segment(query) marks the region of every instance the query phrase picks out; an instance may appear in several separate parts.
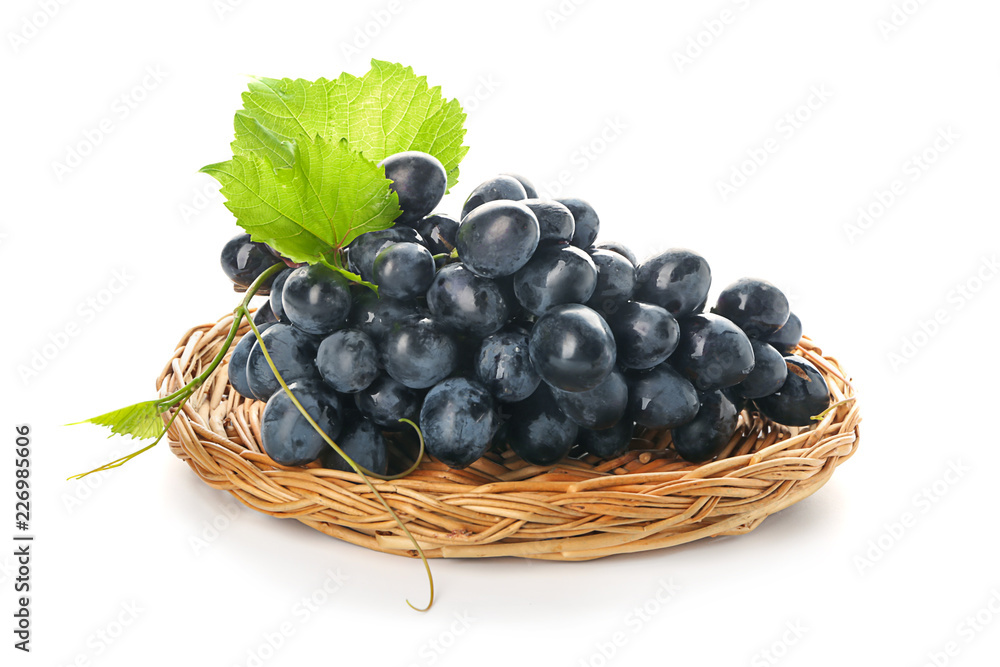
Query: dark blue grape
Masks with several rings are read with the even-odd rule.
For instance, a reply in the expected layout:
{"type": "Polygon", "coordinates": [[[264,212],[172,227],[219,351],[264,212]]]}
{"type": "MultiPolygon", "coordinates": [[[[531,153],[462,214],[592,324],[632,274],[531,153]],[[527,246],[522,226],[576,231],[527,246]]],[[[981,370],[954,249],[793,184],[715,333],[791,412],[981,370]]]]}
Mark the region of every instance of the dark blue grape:
{"type": "Polygon", "coordinates": [[[779,289],[769,282],[757,279],[743,278],[727,286],[720,294],[712,312],[727,318],[742,329],[750,337],[765,337],[776,332],[786,323],[790,312],[787,298],[779,289]]]}
{"type": "Polygon", "coordinates": [[[264,302],[256,311],[253,315],[252,319],[255,325],[259,327],[264,324],[269,324],[276,323],[278,319],[273,312],[269,302],[264,302]]]}
{"type": "Polygon", "coordinates": [[[763,339],[784,355],[789,355],[794,353],[802,337],[802,325],[800,320],[795,314],[790,312],[787,320],[785,324],[775,332],[765,337],[763,339]]]}
{"type": "Polygon", "coordinates": [[[554,306],[534,324],[529,341],[529,354],[535,369],[545,382],[563,391],[586,391],[596,387],[607,378],[614,368],[616,353],[615,341],[608,325],[600,315],[586,306],[575,304],[554,306]]]}
{"type": "Polygon", "coordinates": [[[482,183],[475,188],[464,203],[461,214],[461,221],[464,223],[466,217],[475,209],[487,203],[495,201],[519,201],[527,199],[527,193],[519,181],[509,176],[497,176],[482,183]]]}
{"type": "Polygon", "coordinates": [[[632,297],[635,287],[635,268],[623,255],[609,250],[592,250],[588,252],[597,269],[597,281],[595,289],[587,305],[600,313],[611,316],[617,316],[617,311],[632,297]]]}
{"type": "MultiPolygon", "coordinates": [[[[328,445],[323,438],[297,409],[283,388],[267,401],[261,420],[261,438],[264,452],[278,464],[289,466],[300,466],[315,460],[328,445]]],[[[334,391],[320,382],[301,380],[288,385],[291,392],[326,435],[335,441],[339,437],[342,425],[339,399],[334,391]]]]}
{"type": "Polygon", "coordinates": [[[458,366],[458,345],[454,337],[433,319],[417,315],[409,317],[393,325],[386,337],[382,350],[384,367],[391,377],[408,387],[415,389],[421,389],[433,386],[451,374],[458,366]]]}
{"type": "Polygon", "coordinates": [[[667,311],[659,306],[635,301],[624,304],[608,321],[617,342],[617,362],[624,367],[634,369],[648,369],[659,365],[673,353],[679,343],[680,327],[676,319],[667,311]]]}
{"type": "Polygon", "coordinates": [[[432,211],[442,199],[447,189],[447,173],[441,162],[431,155],[420,151],[407,151],[394,154],[386,158],[379,164],[385,168],[386,178],[393,181],[390,187],[397,193],[402,214],[395,220],[397,224],[412,225],[432,211]]]}
{"type": "Polygon", "coordinates": [[[525,309],[538,317],[554,306],[569,303],[585,303],[592,297],[597,285],[597,268],[590,256],[578,248],[568,245],[547,245],[539,248],[529,262],[514,275],[513,285],[517,300],[525,309]]]}
{"type": "Polygon", "coordinates": [[[361,288],[355,297],[353,308],[349,321],[349,326],[366,334],[379,346],[384,344],[385,338],[393,324],[409,316],[423,314],[422,310],[416,302],[404,302],[389,298],[380,298],[371,290],[367,288],[361,288]]]}
{"type": "Polygon", "coordinates": [[[274,279],[270,288],[269,301],[272,311],[279,321],[285,323],[289,323],[283,307],[282,298],[282,293],[284,284],[290,274],[294,270],[290,268],[279,272],[274,279]]]}
{"type": "Polygon", "coordinates": [[[524,460],[535,465],[552,465],[567,456],[577,438],[579,426],[560,410],[547,386],[541,385],[529,399],[512,405],[511,410],[511,419],[507,424],[506,439],[511,449],[524,460]]]}
{"type": "Polygon", "coordinates": [[[621,421],[626,412],[629,401],[629,388],[622,373],[616,370],[611,372],[605,380],[592,390],[580,392],[567,392],[551,387],[551,392],[561,410],[578,425],[586,429],[607,429],[621,421]]]}
{"type": "Polygon", "coordinates": [[[529,336],[525,331],[514,329],[513,330],[496,333],[484,339],[476,355],[476,375],[479,380],[498,401],[509,403],[525,400],[536,390],[541,380],[531,362],[529,354],[529,336]]]}
{"type": "MultiPolygon", "coordinates": [[[[388,471],[388,445],[382,433],[373,422],[363,417],[358,416],[343,427],[340,435],[335,441],[348,457],[365,470],[381,475],[386,475],[388,471]]],[[[353,468],[339,453],[327,444],[321,455],[322,467],[353,473],[353,468]]]]}
{"type": "Polygon", "coordinates": [[[755,401],[757,408],[766,416],[776,422],[789,426],[807,426],[816,423],[812,418],[829,408],[831,402],[829,388],[824,377],[812,363],[798,356],[786,356],[785,360],[788,371],[786,381],[777,392],[755,401]]]}
{"type": "Polygon", "coordinates": [[[324,265],[317,264],[294,269],[285,281],[282,291],[282,303],[284,312],[293,325],[306,332],[315,335],[326,335],[345,326],[353,303],[347,279],[324,265]]]}
{"type": "Polygon", "coordinates": [[[684,424],[694,418],[698,411],[699,403],[698,394],[693,385],[667,364],[662,364],[651,370],[629,374],[629,416],[639,425],[654,429],[673,428],[684,424]]]}
{"type": "Polygon", "coordinates": [[[483,337],[500,330],[511,317],[511,308],[499,284],[493,280],[476,275],[461,263],[453,263],[439,270],[426,293],[428,308],[439,323],[457,331],[483,337]]]}
{"type": "Polygon", "coordinates": [[[378,375],[377,349],[370,337],[360,331],[348,329],[335,332],[320,342],[316,358],[316,366],[321,377],[337,391],[343,393],[353,393],[368,387],[378,375]]]}
{"type": "Polygon", "coordinates": [[[350,270],[359,275],[365,280],[371,282],[373,278],[373,267],[375,258],[381,250],[393,244],[403,242],[410,242],[425,245],[423,239],[419,233],[411,227],[400,225],[388,229],[369,232],[362,234],[353,240],[348,248],[348,261],[350,270]]]}
{"type": "Polygon", "coordinates": [[[681,332],[679,344],[670,358],[670,363],[700,391],[710,391],[735,385],[747,378],[754,366],[753,348],[746,334],[726,318],[712,314],[698,314],[679,320],[681,332]]]}
{"type": "Polygon", "coordinates": [[[359,411],[378,425],[391,429],[398,429],[402,426],[399,420],[404,419],[416,420],[420,409],[423,393],[404,386],[387,375],[382,375],[377,378],[365,389],[355,394],[355,404],[359,411]]]}
{"type": "Polygon", "coordinates": [[[496,201],[482,205],[463,219],[456,238],[458,257],[476,274],[492,278],[510,275],[526,264],[538,246],[539,236],[539,224],[533,213],[521,203],[507,201],[496,201]]]}
{"type": "Polygon", "coordinates": [[[750,339],[755,362],[753,369],[746,379],[734,387],[738,394],[745,398],[752,399],[762,398],[779,390],[783,385],[787,377],[788,369],[782,354],[770,345],[754,339],[750,339]]]}
{"type": "Polygon", "coordinates": [[[449,217],[442,215],[432,215],[426,217],[418,223],[416,229],[423,238],[426,245],[432,254],[449,254],[456,248],[456,240],[459,222],[449,217]]]}
{"type": "Polygon", "coordinates": [[[434,278],[436,267],[430,251],[422,245],[404,242],[392,245],[382,250],[376,257],[373,267],[373,281],[379,288],[379,296],[405,300],[410,300],[423,295],[427,290],[434,278]]]}
{"type": "Polygon", "coordinates": [[[675,249],[663,252],[648,259],[637,268],[635,299],[661,306],[678,318],[693,314],[704,308],[711,283],[711,274],[709,266],[705,259],[689,250],[675,249]]]}
{"type": "MultiPolygon", "coordinates": [[[[282,262],[270,252],[265,244],[250,241],[250,234],[241,234],[232,238],[225,244],[221,253],[221,266],[228,278],[236,285],[246,288],[267,269],[274,265],[282,262]]],[[[267,289],[273,279],[261,287],[267,289]]]]}
{"type": "Polygon", "coordinates": [[[738,412],[732,402],[719,390],[701,393],[698,413],[693,420],[672,430],[673,445],[676,452],[685,460],[692,463],[703,463],[717,456],[734,436],[738,423],[738,412]]]}
{"type": "Polygon", "coordinates": [[[578,444],[587,452],[602,459],[608,460],[616,458],[622,455],[627,451],[633,435],[634,423],[628,419],[623,419],[613,426],[609,428],[601,430],[580,429],[578,435],[578,444]]]}
{"type": "MultiPolygon", "coordinates": [[[[231,386],[242,396],[251,400],[256,398],[248,384],[247,373],[247,362],[251,351],[256,341],[256,337],[253,331],[249,331],[241,337],[232,350],[228,366],[228,376],[231,386]]],[[[266,323],[258,326],[258,331],[262,333],[273,324],[266,323]]]]}
{"type": "Polygon", "coordinates": [[[568,208],[573,215],[575,225],[574,234],[571,244],[579,248],[586,249],[593,245],[598,235],[600,227],[599,217],[593,207],[587,202],[578,198],[561,198],[556,200],[568,208]]]}
{"type": "Polygon", "coordinates": [[[530,180],[521,175],[513,173],[505,173],[501,176],[506,176],[514,179],[521,184],[525,191],[527,199],[537,198],[538,194],[537,190],[530,180]]]}
{"type": "Polygon", "coordinates": [[[625,257],[634,267],[638,267],[639,264],[633,251],[620,242],[610,241],[598,243],[593,246],[593,250],[607,250],[618,253],[625,257]]]}
{"type": "Polygon", "coordinates": [[[479,383],[463,378],[453,378],[441,382],[428,392],[420,412],[420,427],[423,434],[427,453],[451,468],[464,468],[477,460],[489,449],[496,425],[492,399],[488,391],[479,383]]]}
{"type": "MultiPolygon", "coordinates": [[[[318,373],[314,364],[318,343],[316,338],[291,325],[275,323],[260,335],[275,366],[287,384],[301,380],[311,380],[318,379],[318,373]]],[[[259,341],[255,341],[247,360],[247,379],[250,390],[258,400],[267,400],[282,387],[268,365],[259,341]]]]}
{"type": "Polygon", "coordinates": [[[568,208],[555,200],[535,199],[528,199],[521,202],[534,213],[538,221],[540,230],[540,243],[549,242],[563,242],[568,243],[572,240],[575,230],[575,222],[572,214],[568,208]]]}

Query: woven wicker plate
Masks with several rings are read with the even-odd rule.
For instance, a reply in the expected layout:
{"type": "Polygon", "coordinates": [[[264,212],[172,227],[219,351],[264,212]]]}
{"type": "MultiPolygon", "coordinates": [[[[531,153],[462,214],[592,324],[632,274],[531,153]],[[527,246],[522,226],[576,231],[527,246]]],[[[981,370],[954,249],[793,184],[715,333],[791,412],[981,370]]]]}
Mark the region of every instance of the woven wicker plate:
{"type": "MultiPolygon", "coordinates": [[[[453,470],[428,458],[407,478],[374,484],[419,542],[428,557],[486,557],[509,556],[556,560],[588,560],[616,554],[663,548],[711,536],[742,534],[754,529],[768,516],[814,493],[858,447],[860,414],[852,385],[839,364],[806,338],[797,351],[822,371],[838,404],[823,420],[807,428],[786,428],[744,410],[737,432],[718,460],[700,465],[685,463],[669,448],[669,432],[645,433],[623,457],[607,462],[588,456],[547,467],[531,466],[511,454],[490,453],[465,470],[453,470]]],[[[229,385],[225,362],[189,401],[168,432],[171,450],[210,486],[228,491],[245,505],[272,516],[296,519],[329,535],[373,550],[416,557],[412,545],[358,475],[315,467],[291,468],[275,464],[261,451],[260,423],[264,402],[244,400],[229,385]]],[[[233,321],[230,315],[217,323],[195,327],[185,335],[157,382],[160,396],[176,390],[200,372],[217,353],[233,321]]],[[[414,453],[398,442],[390,457],[390,469],[404,469],[414,453]]]]}

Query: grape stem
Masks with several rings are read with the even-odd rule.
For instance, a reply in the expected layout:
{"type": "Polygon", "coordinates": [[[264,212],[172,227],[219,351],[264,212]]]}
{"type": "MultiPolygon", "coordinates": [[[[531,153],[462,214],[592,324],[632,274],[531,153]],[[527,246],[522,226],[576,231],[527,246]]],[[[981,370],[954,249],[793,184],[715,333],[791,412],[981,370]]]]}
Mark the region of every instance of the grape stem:
{"type": "MultiPolygon", "coordinates": [[[[420,545],[396,513],[378,491],[360,466],[341,449],[322,429],[290,389],[276,367],[256,325],[249,316],[249,311],[242,304],[237,312],[242,309],[244,315],[248,316],[249,323],[269,367],[282,388],[291,401],[306,420],[323,439],[331,447],[342,457],[361,478],[403,531],[413,544],[425,567],[429,581],[430,591],[430,599],[427,606],[423,608],[416,607],[409,600],[405,601],[413,609],[419,611],[428,611],[433,604],[434,590],[433,578],[428,561],[420,545]]],[[[421,455],[423,450],[423,437],[416,425],[409,420],[399,420],[405,422],[417,429],[421,445],[421,455]]],[[[419,455],[413,467],[420,463],[419,455]]]]}
{"type": "Polygon", "coordinates": [[[241,302],[233,312],[234,316],[229,332],[219,351],[204,371],[178,390],[154,402],[159,414],[175,408],[174,412],[166,422],[163,429],[152,443],[136,451],[93,470],[70,477],[70,479],[79,479],[93,473],[107,471],[120,466],[156,446],[167,432],[190,398],[205,381],[213,374],[224,359],[238,333],[242,320],[246,318],[260,346],[268,365],[282,388],[305,419],[316,431],[350,466],[358,474],[413,544],[425,567],[430,587],[430,598],[426,607],[418,608],[407,600],[408,606],[418,611],[428,611],[434,602],[434,582],[428,561],[421,546],[368,478],[373,477],[386,480],[398,479],[409,474],[420,464],[424,451],[424,442],[422,434],[416,424],[407,419],[400,419],[417,430],[420,446],[415,462],[404,472],[391,476],[378,475],[362,468],[350,457],[326,434],[291,391],[275,365],[256,325],[253,321],[249,308],[250,300],[267,280],[286,267],[282,264],[276,264],[263,271],[246,291],[241,302]]]}

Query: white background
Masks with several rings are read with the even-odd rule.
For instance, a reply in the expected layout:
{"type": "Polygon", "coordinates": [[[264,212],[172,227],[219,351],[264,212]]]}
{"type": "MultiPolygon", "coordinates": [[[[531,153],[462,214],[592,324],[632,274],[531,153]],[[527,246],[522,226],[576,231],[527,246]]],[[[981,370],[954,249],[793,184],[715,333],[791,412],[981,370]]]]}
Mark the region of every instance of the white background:
{"type": "Polygon", "coordinates": [[[988,2],[861,1],[529,2],[249,0],[169,2],[7,0],[4,4],[0,257],[5,270],[3,420],[5,454],[0,455],[0,536],[13,534],[13,426],[28,422],[33,432],[33,652],[13,650],[13,548],[0,547],[2,663],[41,665],[507,664],[519,656],[532,664],[839,665],[993,665],[1000,650],[1000,588],[994,472],[1000,464],[996,431],[997,221],[1000,5],[988,2]],[[520,171],[551,191],[562,174],[565,192],[589,199],[602,216],[601,238],[629,242],[643,255],[659,247],[690,246],[710,259],[717,289],[743,275],[766,277],[787,290],[808,334],[841,359],[860,387],[864,418],[861,448],[816,495],[768,520],[750,535],[580,564],[501,560],[432,562],[439,595],[431,613],[417,614],[403,604],[427,599],[420,562],[370,552],[239,507],[224,493],[208,489],[164,445],[105,477],[63,481],[133,446],[93,427],[60,425],[152,396],[154,379],[185,329],[230,311],[237,301],[217,263],[222,244],[238,230],[201,165],[228,158],[233,116],[248,74],[313,78],[366,71],[371,57],[406,63],[464,103],[470,115],[461,182],[441,208],[454,214],[473,185],[501,171],[520,171]],[[321,591],[331,571],[347,580],[308,613],[300,601],[321,591]],[[124,281],[126,285],[96,312],[87,303],[124,281]],[[625,640],[609,660],[600,652],[617,631],[625,640]],[[58,167],[73,151],[88,152],[68,173],[58,167]],[[860,227],[858,207],[875,212],[860,227]],[[724,198],[719,183],[740,184],[724,198]]]}

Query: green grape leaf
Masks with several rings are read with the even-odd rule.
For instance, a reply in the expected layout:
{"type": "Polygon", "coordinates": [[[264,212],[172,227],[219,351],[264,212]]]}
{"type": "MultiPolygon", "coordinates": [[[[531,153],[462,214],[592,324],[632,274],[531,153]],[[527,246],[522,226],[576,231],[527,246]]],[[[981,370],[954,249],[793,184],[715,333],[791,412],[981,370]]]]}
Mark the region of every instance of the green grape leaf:
{"type": "Polygon", "coordinates": [[[331,143],[320,136],[297,135],[294,139],[293,165],[281,169],[257,152],[238,153],[229,161],[206,166],[201,169],[221,182],[227,206],[237,218],[238,224],[251,234],[253,240],[267,243],[294,262],[335,263],[334,251],[345,246],[362,233],[388,228],[399,214],[398,198],[381,167],[349,147],[346,139],[331,143]]]}
{"type": "Polygon", "coordinates": [[[135,439],[149,439],[158,438],[165,428],[158,402],[154,400],[139,403],[118,409],[77,423],[78,424],[89,423],[110,428],[112,434],[128,435],[135,439]]]}
{"type": "MultiPolygon", "coordinates": [[[[242,94],[244,108],[237,113],[253,120],[284,141],[293,141],[299,134],[311,137],[318,135],[330,142],[342,138],[333,134],[332,127],[331,92],[334,82],[321,78],[314,82],[301,79],[273,79],[254,76],[249,85],[249,90],[242,94]]],[[[237,126],[237,144],[243,149],[241,129],[237,126]]]]}
{"type": "Polygon", "coordinates": [[[333,136],[346,138],[351,148],[361,151],[370,160],[378,162],[395,153],[412,150],[428,152],[442,162],[448,175],[448,188],[457,182],[459,164],[469,150],[463,145],[466,115],[457,100],[444,100],[440,87],[428,87],[426,77],[417,77],[411,68],[372,59],[372,70],[359,78],[344,72],[330,87],[331,102],[327,108],[331,118],[333,136]]]}
{"type": "Polygon", "coordinates": [[[255,118],[243,111],[237,111],[234,121],[236,138],[232,144],[233,154],[240,154],[251,153],[265,159],[271,163],[275,169],[289,168],[293,165],[295,147],[294,142],[264,126],[255,118]]]}

